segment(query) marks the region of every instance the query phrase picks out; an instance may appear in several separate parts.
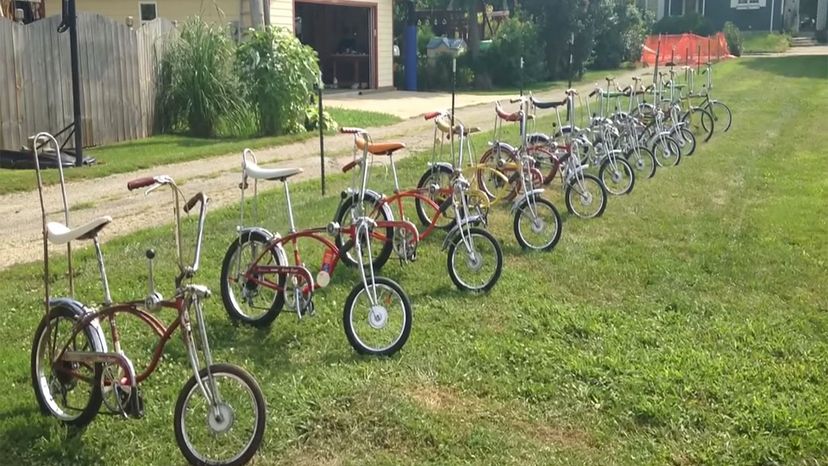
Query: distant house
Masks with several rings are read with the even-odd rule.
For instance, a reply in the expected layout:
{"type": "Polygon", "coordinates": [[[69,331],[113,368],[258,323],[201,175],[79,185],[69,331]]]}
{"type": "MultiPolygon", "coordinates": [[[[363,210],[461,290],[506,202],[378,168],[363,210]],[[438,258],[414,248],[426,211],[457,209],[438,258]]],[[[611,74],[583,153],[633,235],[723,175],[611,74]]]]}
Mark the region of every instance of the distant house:
{"type": "Polygon", "coordinates": [[[466,40],[443,37],[434,37],[427,43],[427,56],[430,58],[435,58],[441,55],[447,54],[453,56],[457,56],[465,52],[467,48],[466,40]]]}
{"type": "Polygon", "coordinates": [[[828,0],[654,0],[642,0],[638,3],[655,13],[657,20],[667,16],[681,16],[695,11],[708,19],[714,28],[720,29],[726,21],[730,21],[743,30],[766,31],[771,30],[778,31],[783,30],[798,31],[801,17],[815,18],[815,29],[820,30],[825,29],[828,18],[828,0]]]}
{"type": "MultiPolygon", "coordinates": [[[[385,88],[393,86],[393,0],[263,0],[265,23],[292,30],[302,42],[313,47],[318,53],[325,83],[339,82],[341,87],[385,88]]],[[[250,1],[243,0],[77,0],[78,11],[95,12],[119,21],[126,21],[129,16],[135,25],[161,17],[175,21],[183,21],[192,16],[200,16],[210,21],[225,22],[238,31],[251,26],[250,1]]],[[[59,15],[61,11],[61,0],[45,0],[47,15],[59,15]]]]}

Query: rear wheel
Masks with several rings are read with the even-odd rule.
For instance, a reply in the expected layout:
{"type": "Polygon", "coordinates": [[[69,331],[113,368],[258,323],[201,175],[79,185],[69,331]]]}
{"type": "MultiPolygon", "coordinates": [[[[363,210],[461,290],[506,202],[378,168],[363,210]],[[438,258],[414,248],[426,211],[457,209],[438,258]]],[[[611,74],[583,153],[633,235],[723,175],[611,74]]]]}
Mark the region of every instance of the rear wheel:
{"type": "Polygon", "coordinates": [[[693,155],[696,149],[696,139],[692,132],[683,126],[673,132],[672,136],[679,146],[683,158],[684,157],[693,155]]]}
{"type": "Polygon", "coordinates": [[[35,332],[31,355],[31,371],[32,383],[39,406],[44,414],[50,414],[66,425],[82,427],[90,423],[97,414],[102,402],[102,394],[100,380],[102,372],[102,363],[93,363],[68,362],[60,359],[52,361],[65,347],[68,351],[87,352],[105,352],[101,342],[91,327],[87,326],[73,336],[73,328],[78,322],[78,318],[72,310],[64,307],[55,307],[42,319],[35,332]]]}
{"type": "Polygon", "coordinates": [[[276,266],[286,266],[275,251],[270,248],[270,238],[261,231],[246,231],[230,245],[223,260],[220,279],[222,302],[231,320],[238,321],[260,328],[270,325],[277,317],[283,308],[285,303],[284,288],[286,280],[286,274],[266,273],[248,273],[254,265],[263,267],[276,266]],[[272,288],[263,284],[268,283],[272,288]]]}
{"type": "Polygon", "coordinates": [[[583,174],[579,176],[573,176],[569,181],[565,190],[565,200],[567,209],[570,213],[582,218],[595,218],[601,216],[606,208],[607,200],[607,193],[599,179],[592,175],[587,174],[583,174]]]}
{"type": "MultiPolygon", "coordinates": [[[[437,206],[441,206],[451,195],[451,191],[452,187],[451,183],[454,173],[452,169],[443,165],[434,165],[427,170],[422,176],[417,186],[418,189],[428,193],[427,195],[437,206]]],[[[418,197],[415,200],[416,211],[420,221],[423,226],[429,226],[433,218],[436,213],[432,207],[418,197]]],[[[447,209],[438,220],[436,226],[442,229],[449,229],[454,225],[455,221],[452,209],[447,209]]]]}
{"type": "Polygon", "coordinates": [[[501,200],[513,197],[519,188],[519,177],[513,176],[517,174],[517,170],[509,167],[517,166],[516,158],[513,153],[504,149],[495,148],[491,148],[481,157],[476,175],[479,189],[486,193],[489,198],[493,200],[501,200]]]}
{"type": "Polygon", "coordinates": [[[174,411],[174,429],[176,441],[181,452],[190,463],[196,465],[209,465],[236,466],[248,463],[261,445],[265,429],[266,409],[262,391],[253,377],[241,368],[227,364],[215,364],[200,371],[198,377],[209,392],[216,388],[218,402],[213,406],[205,397],[195,377],[190,378],[180,392],[174,411]]]}
{"type": "MultiPolygon", "coordinates": [[[[394,228],[388,227],[383,229],[378,227],[371,237],[371,247],[372,257],[370,261],[375,270],[381,269],[389,259],[393,251],[394,228]],[[381,232],[382,236],[377,234],[381,232]]],[[[384,207],[376,208],[381,199],[366,195],[363,204],[362,213],[376,221],[394,221],[389,209],[384,207]]],[[[352,195],[344,200],[334,220],[345,230],[352,222],[352,214],[357,216],[360,212],[353,212],[358,201],[356,195],[352,195]]],[[[342,256],[342,260],[348,267],[358,267],[357,247],[351,246],[342,256]]],[[[341,234],[336,236],[335,241],[337,247],[341,252],[345,247],[347,238],[341,234]]],[[[369,258],[365,256],[361,262],[367,266],[369,258]]],[[[366,254],[368,249],[364,244],[361,250],[366,254]]]]}

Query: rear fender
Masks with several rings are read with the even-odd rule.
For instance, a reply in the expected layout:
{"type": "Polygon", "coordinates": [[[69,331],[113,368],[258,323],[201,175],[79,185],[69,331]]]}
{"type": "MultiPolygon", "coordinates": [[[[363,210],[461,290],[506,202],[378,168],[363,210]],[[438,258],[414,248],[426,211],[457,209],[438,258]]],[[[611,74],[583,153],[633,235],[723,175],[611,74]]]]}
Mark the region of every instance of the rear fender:
{"type": "MultiPolygon", "coordinates": [[[[77,320],[82,320],[94,312],[78,301],[70,298],[55,298],[49,300],[49,304],[50,310],[56,308],[61,307],[69,310],[77,320]]],[[[101,328],[99,319],[95,318],[90,321],[87,325],[91,331],[93,340],[97,340],[92,342],[95,347],[95,351],[104,352],[108,352],[106,340],[102,328],[101,328]]]]}
{"type": "MultiPolygon", "coordinates": [[[[277,233],[273,233],[266,229],[261,227],[252,227],[243,229],[239,233],[240,237],[246,234],[257,233],[263,235],[269,243],[282,237],[277,233]]],[[[272,248],[276,254],[279,264],[287,266],[289,263],[287,259],[287,255],[282,245],[283,244],[277,244],[272,248]]]]}

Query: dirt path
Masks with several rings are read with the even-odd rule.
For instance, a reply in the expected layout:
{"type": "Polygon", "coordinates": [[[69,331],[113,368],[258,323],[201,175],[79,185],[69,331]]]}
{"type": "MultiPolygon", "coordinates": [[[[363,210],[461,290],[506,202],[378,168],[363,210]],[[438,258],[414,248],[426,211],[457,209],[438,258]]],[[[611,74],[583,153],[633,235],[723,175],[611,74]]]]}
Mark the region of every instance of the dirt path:
{"type": "MultiPolygon", "coordinates": [[[[71,225],[81,225],[98,216],[109,215],[114,220],[101,234],[103,241],[138,230],[168,223],[171,217],[167,208],[158,209],[158,197],[144,197],[143,191],[129,192],[126,188],[127,182],[135,178],[163,174],[171,175],[182,187],[185,193],[205,192],[210,198],[213,209],[238,202],[238,184],[240,180],[240,154],[229,154],[202,160],[159,166],[155,168],[90,180],[73,181],[66,186],[71,206],[79,206],[70,212],[71,225]]],[[[29,192],[0,195],[0,271],[15,264],[38,260],[41,253],[41,223],[36,190],[29,192]]],[[[320,174],[318,140],[314,139],[255,152],[260,163],[269,167],[301,167],[305,171],[298,179],[318,178],[320,174]]],[[[402,156],[431,148],[433,134],[431,126],[420,118],[412,118],[391,126],[370,130],[373,140],[398,140],[406,142],[407,149],[402,156]]],[[[330,172],[337,171],[347,162],[351,152],[352,138],[343,134],[326,138],[327,167],[330,172]]],[[[456,113],[468,125],[489,129],[493,123],[493,95],[487,103],[464,107],[456,113]]],[[[53,219],[59,220],[59,185],[46,188],[47,208],[54,209],[53,219]]],[[[432,95],[434,109],[447,108],[451,103],[443,95],[432,95]]],[[[618,74],[619,82],[623,83],[642,70],[618,74]]],[[[379,99],[375,106],[388,108],[397,104],[393,101],[379,99]]],[[[558,99],[562,96],[562,88],[542,93],[558,99]]],[[[590,84],[577,86],[583,91],[592,88],[590,84]]],[[[273,183],[263,189],[277,189],[277,183],[273,183]]],[[[80,243],[75,247],[84,247],[89,243],[80,243]]],[[[51,248],[57,252],[63,248],[51,248]]]]}

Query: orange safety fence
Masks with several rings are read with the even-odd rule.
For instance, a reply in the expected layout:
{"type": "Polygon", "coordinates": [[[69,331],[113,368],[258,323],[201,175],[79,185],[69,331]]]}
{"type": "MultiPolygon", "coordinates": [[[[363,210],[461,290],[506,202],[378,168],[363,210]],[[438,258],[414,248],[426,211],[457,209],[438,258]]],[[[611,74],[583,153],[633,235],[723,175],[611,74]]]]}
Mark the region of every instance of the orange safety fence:
{"type": "Polygon", "coordinates": [[[693,34],[661,35],[651,35],[646,38],[642,51],[641,62],[646,65],[655,65],[657,54],[659,65],[670,63],[686,65],[696,65],[725,59],[733,58],[729,51],[724,34],[720,32],[712,36],[706,37],[693,34]]]}

